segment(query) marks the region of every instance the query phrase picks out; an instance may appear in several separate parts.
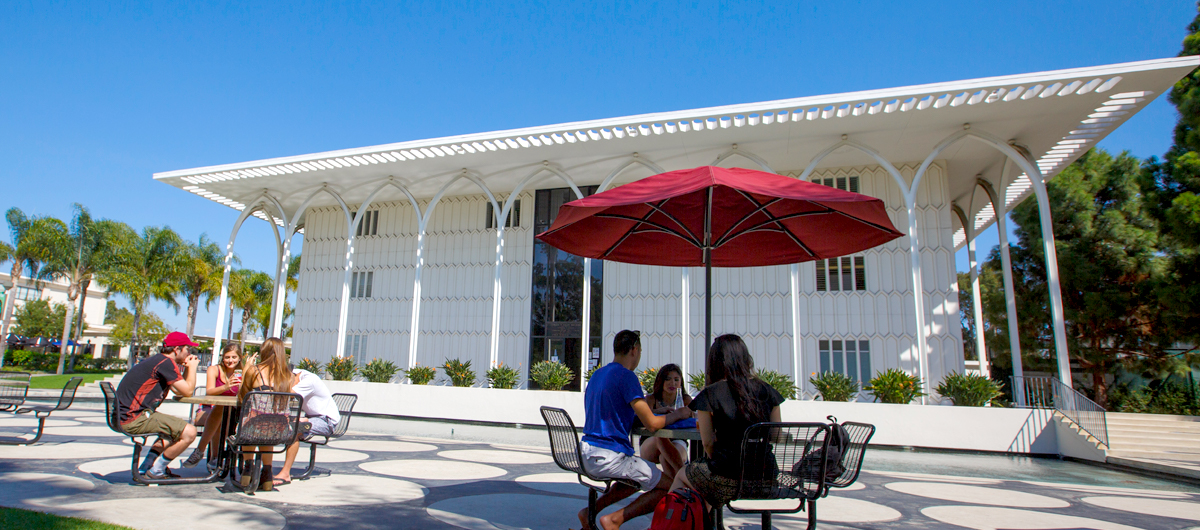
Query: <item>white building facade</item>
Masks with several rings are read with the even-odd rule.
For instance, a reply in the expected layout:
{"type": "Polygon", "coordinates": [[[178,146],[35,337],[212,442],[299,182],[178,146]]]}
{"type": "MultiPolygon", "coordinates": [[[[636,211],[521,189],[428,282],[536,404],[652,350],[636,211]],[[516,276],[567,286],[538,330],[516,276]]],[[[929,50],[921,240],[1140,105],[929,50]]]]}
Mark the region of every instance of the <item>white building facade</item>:
{"type": "MultiPolygon", "coordinates": [[[[280,271],[286,266],[295,237],[303,237],[303,255],[293,331],[293,354],[323,361],[335,356],[391,360],[402,367],[442,365],[446,359],[470,360],[481,377],[490,365],[520,366],[523,378],[532,362],[556,358],[582,373],[597,360],[611,360],[611,338],[622,329],[641,330],[644,368],[679,363],[687,374],[702,372],[704,361],[703,270],[596,262],[563,254],[535,240],[563,202],[661,172],[704,165],[740,166],[768,171],[882,198],[897,229],[909,235],[863,253],[820,262],[761,268],[714,269],[713,332],[742,334],[760,367],[793,376],[807,398],[816,393],[807,380],[814,373],[833,369],[861,382],[890,367],[918,375],[932,388],[948,373],[965,370],[959,316],[959,301],[954,253],[1023,199],[1036,196],[1047,220],[1044,182],[1197,66],[1196,58],[1180,58],[619,118],[427,140],[155,174],[155,178],[241,211],[227,249],[232,253],[241,224],[251,214],[277,225],[280,271]]],[[[1051,232],[1048,253],[1060,377],[1070,378],[1051,232]]],[[[225,316],[224,294],[217,315],[225,316]]]]}
{"type": "MultiPolygon", "coordinates": [[[[108,343],[112,327],[104,323],[109,293],[102,285],[94,282],[89,285],[86,297],[81,297],[75,301],[76,311],[79,311],[79,304],[82,299],[83,321],[86,325],[79,341],[81,345],[92,345],[92,356],[97,357],[126,357],[128,348],[108,343]]],[[[5,304],[9,303],[6,299],[11,295],[13,302],[13,319],[10,329],[16,325],[15,316],[27,302],[44,299],[52,306],[59,304],[67,305],[69,301],[68,294],[68,284],[62,280],[46,280],[36,281],[23,277],[19,283],[4,292],[5,304]]],[[[9,273],[0,273],[0,285],[14,285],[9,273]]],[[[56,340],[60,339],[61,330],[53,337],[46,337],[56,340]]],[[[72,324],[72,337],[76,334],[72,324]]]]}

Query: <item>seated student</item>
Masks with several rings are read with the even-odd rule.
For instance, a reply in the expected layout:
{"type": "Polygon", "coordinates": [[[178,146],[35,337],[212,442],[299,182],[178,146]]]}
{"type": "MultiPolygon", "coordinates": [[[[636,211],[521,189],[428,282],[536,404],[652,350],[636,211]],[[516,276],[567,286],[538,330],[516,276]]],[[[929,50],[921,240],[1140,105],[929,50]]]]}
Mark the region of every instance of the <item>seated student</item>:
{"type": "Polygon", "coordinates": [[[152,479],[160,479],[177,476],[168,470],[167,465],[187,448],[196,437],[195,427],[183,419],[154,410],[165,397],[168,389],[181,397],[190,397],[195,389],[196,372],[199,361],[190,348],[198,345],[181,332],[172,332],[165,337],[159,353],[146,358],[129,370],[120,382],[116,391],[116,402],[119,421],[126,432],[136,435],[159,435],[158,439],[139,468],[139,472],[152,479]],[[180,373],[179,363],[184,364],[184,371],[180,373]]]}
{"type": "MultiPolygon", "coordinates": [[[[659,369],[651,393],[644,398],[655,415],[666,415],[677,409],[684,408],[692,402],[692,398],[683,390],[682,370],[676,364],[667,364],[659,369]]],[[[674,440],[658,437],[647,437],[640,446],[640,452],[643,458],[653,463],[661,464],[666,475],[674,477],[687,461],[688,451],[687,441],[682,440],[674,440]]]]}
{"type": "MultiPolygon", "coordinates": [[[[774,388],[755,377],[752,359],[745,344],[738,335],[727,334],[716,338],[709,350],[707,372],[709,383],[693,400],[690,407],[696,411],[697,424],[707,458],[689,464],[676,477],[671,489],[683,487],[694,489],[711,505],[720,506],[737,495],[738,482],[742,476],[741,449],[746,429],[754,424],[769,421],[780,422],[780,404],[785,400],[774,388]]],[[[762,481],[774,481],[774,471],[763,470],[762,481]]]]}
{"type": "MultiPolygon", "coordinates": [[[[600,517],[599,524],[606,530],[616,530],[625,521],[651,512],[666,493],[673,477],[661,474],[656,466],[634,455],[634,449],[629,439],[634,418],[640,419],[646,428],[653,431],[692,415],[692,411],[686,407],[674,410],[665,416],[656,416],[644,399],[642,386],[633,370],[638,366],[641,356],[641,346],[638,331],[623,330],[614,337],[614,361],[595,371],[585,391],[585,423],[581,446],[583,465],[588,472],[597,477],[626,479],[638,483],[644,493],[623,509],[600,517]]],[[[596,507],[600,510],[633,494],[637,490],[623,483],[614,483],[612,488],[597,500],[596,507]]],[[[583,528],[588,528],[587,507],[577,514],[583,528]]]]}
{"type": "Polygon", "coordinates": [[[330,436],[341,419],[340,413],[331,393],[320,377],[308,371],[298,368],[293,368],[293,381],[292,392],[301,395],[304,399],[302,408],[307,421],[301,423],[298,439],[287,447],[284,465],[274,479],[274,486],[284,485],[291,483],[290,472],[298,454],[300,441],[309,439],[314,436],[330,436]]]}
{"type": "MultiPolygon", "coordinates": [[[[237,396],[241,381],[242,355],[239,343],[228,343],[223,347],[220,362],[208,368],[207,373],[206,395],[213,396],[237,396]]],[[[205,405],[196,419],[195,424],[205,426],[204,432],[199,443],[192,453],[182,466],[188,468],[196,466],[204,456],[205,451],[214,435],[220,430],[226,407],[205,405]]]]}
{"type": "MultiPolygon", "coordinates": [[[[247,394],[254,391],[292,393],[293,378],[289,367],[284,343],[277,336],[264,340],[259,352],[259,363],[248,366],[245,371],[243,384],[239,387],[238,398],[239,404],[244,403],[247,394]]],[[[269,491],[273,490],[272,459],[271,447],[259,447],[258,451],[262,453],[263,468],[260,475],[260,490],[269,491]]],[[[280,415],[271,413],[253,417],[238,429],[252,427],[267,430],[291,427],[275,423],[284,418],[280,415]]],[[[248,487],[252,477],[243,475],[241,480],[243,487],[248,487]]]]}

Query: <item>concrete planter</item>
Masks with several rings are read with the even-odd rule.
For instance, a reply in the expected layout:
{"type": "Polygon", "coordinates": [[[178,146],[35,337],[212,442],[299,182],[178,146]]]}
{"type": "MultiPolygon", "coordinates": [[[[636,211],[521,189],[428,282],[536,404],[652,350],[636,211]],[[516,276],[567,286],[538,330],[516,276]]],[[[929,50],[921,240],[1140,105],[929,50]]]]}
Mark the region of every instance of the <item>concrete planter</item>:
{"type": "MultiPolygon", "coordinates": [[[[985,407],[931,406],[852,402],[833,402],[789,400],[781,406],[783,421],[826,421],[826,415],[833,415],[840,421],[853,421],[872,424],[878,428],[872,442],[880,445],[1035,454],[1060,454],[1050,411],[985,407]]],[[[581,392],[477,388],[346,381],[325,381],[333,392],[356,393],[360,398],[354,410],[366,413],[436,419],[534,425],[544,425],[538,409],[544,405],[565,409],[580,428],[584,419],[583,396],[581,392]]]]}

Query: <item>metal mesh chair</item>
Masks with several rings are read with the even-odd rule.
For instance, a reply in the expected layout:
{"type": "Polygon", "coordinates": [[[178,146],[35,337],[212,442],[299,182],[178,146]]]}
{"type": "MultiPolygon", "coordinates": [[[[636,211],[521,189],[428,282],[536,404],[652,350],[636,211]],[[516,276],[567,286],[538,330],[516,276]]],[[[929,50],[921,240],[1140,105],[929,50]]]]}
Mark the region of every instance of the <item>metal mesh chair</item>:
{"type": "Polygon", "coordinates": [[[0,411],[10,411],[14,410],[22,405],[26,399],[30,383],[31,374],[27,372],[0,372],[0,411]]]}
{"type": "Polygon", "coordinates": [[[568,413],[562,409],[543,406],[539,409],[548,428],[553,459],[558,466],[566,471],[577,474],[579,483],[589,488],[588,507],[588,519],[591,530],[598,530],[596,502],[600,494],[607,493],[614,482],[626,485],[638,490],[641,486],[631,481],[617,479],[596,477],[588,473],[582,464],[583,460],[581,452],[579,435],[568,413]],[[584,481],[585,478],[603,485],[599,485],[584,481]]]}
{"type": "Polygon", "coordinates": [[[825,484],[826,450],[830,426],[824,423],[768,423],[754,424],[746,430],[741,455],[742,472],[738,484],[738,493],[734,498],[714,506],[712,521],[715,528],[723,529],[723,510],[726,506],[735,513],[757,513],[761,515],[761,528],[770,530],[772,513],[795,513],[807,509],[810,529],[815,529],[817,521],[816,502],[828,490],[825,484]],[[765,500],[770,499],[795,499],[799,501],[796,508],[772,509],[739,509],[729,504],[738,500],[765,500]]]}
{"type": "MultiPolygon", "coordinates": [[[[8,438],[0,439],[0,444],[9,445],[29,445],[38,442],[43,434],[44,422],[52,412],[67,409],[73,402],[76,390],[82,381],[82,377],[72,377],[65,384],[56,405],[19,405],[13,413],[18,414],[34,413],[38,421],[37,429],[34,438],[27,440],[20,438],[8,438]]],[[[28,391],[28,380],[26,380],[24,393],[28,391]]],[[[21,384],[19,378],[14,388],[21,384]]],[[[25,397],[22,396],[22,403],[25,397]]]]}
{"type": "Polygon", "coordinates": [[[843,472],[834,479],[827,482],[823,496],[828,494],[828,488],[845,488],[853,484],[858,478],[863,462],[867,446],[875,431],[875,426],[868,424],[849,422],[842,423],[849,436],[849,442],[842,457],[843,472]]]}
{"type": "Polygon", "coordinates": [[[331,439],[335,439],[344,435],[347,430],[354,406],[357,400],[357,395],[353,394],[336,393],[331,396],[338,407],[340,418],[335,428],[333,433],[328,436],[322,436],[324,441],[318,441],[314,438],[309,440],[304,441],[310,444],[310,457],[308,465],[305,470],[294,478],[300,480],[308,479],[316,469],[315,459],[316,451],[318,445],[326,445],[331,439]]]}
{"type": "Polygon", "coordinates": [[[235,448],[243,457],[253,453],[254,457],[242,474],[250,480],[242,480],[242,489],[251,496],[258,488],[263,464],[262,453],[281,453],[297,439],[303,397],[293,393],[253,391],[247,394],[241,404],[241,414],[238,421],[236,434],[230,436],[228,443],[235,448]],[[283,446],[276,451],[275,446],[283,446]]]}
{"type": "Polygon", "coordinates": [[[156,444],[164,436],[157,434],[136,434],[128,432],[122,424],[114,387],[108,382],[100,382],[100,387],[104,396],[107,426],[113,431],[129,437],[133,445],[133,450],[131,466],[131,475],[134,482],[142,485],[157,484],[193,484],[211,482],[226,470],[226,466],[217,466],[207,477],[171,477],[159,479],[148,478],[139,471],[139,465],[143,446],[156,444]],[[151,435],[156,438],[154,444],[147,443],[151,435]]]}

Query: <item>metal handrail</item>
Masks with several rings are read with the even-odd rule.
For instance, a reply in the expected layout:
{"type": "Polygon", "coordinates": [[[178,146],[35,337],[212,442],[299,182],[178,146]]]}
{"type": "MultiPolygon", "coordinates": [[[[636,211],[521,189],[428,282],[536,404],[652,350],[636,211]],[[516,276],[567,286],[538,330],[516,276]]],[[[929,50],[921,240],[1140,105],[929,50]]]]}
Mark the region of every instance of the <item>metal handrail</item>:
{"type": "Polygon", "coordinates": [[[1057,378],[1048,376],[1014,376],[1012,380],[1017,406],[1023,408],[1052,409],[1060,413],[1096,439],[1105,447],[1109,447],[1105,409],[1057,378]]]}

